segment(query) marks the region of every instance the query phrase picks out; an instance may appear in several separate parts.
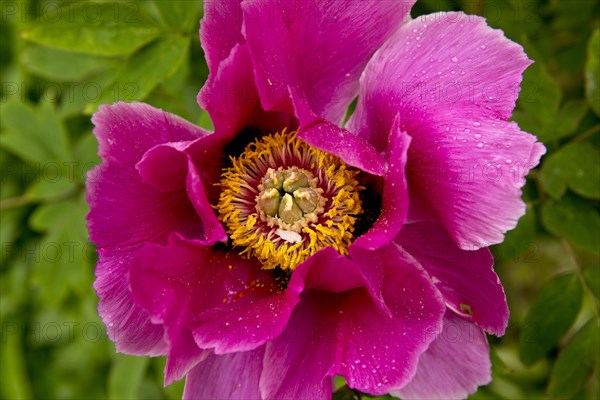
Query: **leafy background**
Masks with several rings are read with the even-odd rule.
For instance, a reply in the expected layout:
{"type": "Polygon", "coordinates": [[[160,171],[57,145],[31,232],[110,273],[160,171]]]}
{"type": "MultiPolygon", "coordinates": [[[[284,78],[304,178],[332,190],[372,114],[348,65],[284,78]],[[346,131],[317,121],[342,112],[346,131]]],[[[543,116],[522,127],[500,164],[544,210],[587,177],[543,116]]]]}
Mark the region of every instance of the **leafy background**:
{"type": "MultiPolygon", "coordinates": [[[[120,100],[143,100],[210,129],[210,118],[196,106],[195,97],[208,74],[197,33],[202,11],[200,1],[126,1],[119,2],[1,1],[1,132],[0,136],[1,182],[0,398],[181,398],[182,382],[162,388],[163,360],[116,354],[96,313],[97,298],[92,288],[95,251],[87,239],[85,223],[84,175],[99,160],[89,115],[101,104],[120,100]]],[[[529,211],[501,245],[495,247],[496,267],[506,289],[512,315],[508,332],[503,338],[491,337],[494,382],[475,393],[472,398],[598,398],[600,262],[600,3],[594,0],[468,1],[419,0],[412,15],[453,9],[486,16],[490,25],[504,30],[507,36],[523,45],[535,64],[526,71],[514,120],[545,143],[548,151],[539,168],[531,173],[524,191],[529,211]]],[[[334,396],[340,400],[356,397],[355,393],[342,389],[334,396]]]]}

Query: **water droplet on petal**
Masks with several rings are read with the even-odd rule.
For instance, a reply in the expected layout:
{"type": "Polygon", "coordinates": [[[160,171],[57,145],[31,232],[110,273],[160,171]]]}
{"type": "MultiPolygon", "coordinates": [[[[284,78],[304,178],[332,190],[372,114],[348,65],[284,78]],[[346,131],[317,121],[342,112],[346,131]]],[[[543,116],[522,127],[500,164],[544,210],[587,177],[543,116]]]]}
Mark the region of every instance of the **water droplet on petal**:
{"type": "Polygon", "coordinates": [[[478,127],[479,126],[482,124],[479,122],[474,122],[473,125],[474,126],[478,127]]]}
{"type": "Polygon", "coordinates": [[[477,144],[478,149],[479,148],[483,148],[484,146],[484,144],[480,142],[480,143],[477,144]]]}
{"type": "Polygon", "coordinates": [[[475,139],[479,139],[483,136],[480,134],[475,134],[473,135],[475,139]]]}
{"type": "Polygon", "coordinates": [[[455,56],[453,57],[452,57],[451,61],[455,63],[458,62],[458,58],[455,56]]]}

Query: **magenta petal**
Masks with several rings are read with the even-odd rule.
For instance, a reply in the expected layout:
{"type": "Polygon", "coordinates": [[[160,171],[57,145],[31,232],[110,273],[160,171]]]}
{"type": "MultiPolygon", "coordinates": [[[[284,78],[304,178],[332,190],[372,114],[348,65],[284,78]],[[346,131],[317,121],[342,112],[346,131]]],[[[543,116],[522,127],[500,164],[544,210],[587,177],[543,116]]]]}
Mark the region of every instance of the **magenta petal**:
{"type": "Polygon", "coordinates": [[[241,33],[242,23],[242,14],[240,0],[220,0],[218,1],[206,1],[203,3],[204,9],[203,16],[200,27],[200,41],[211,73],[216,73],[219,65],[224,59],[228,57],[233,47],[237,44],[245,41],[241,33]]]}
{"type": "Polygon", "coordinates": [[[411,202],[428,204],[435,219],[441,221],[457,244],[464,249],[474,249],[501,242],[506,231],[514,228],[525,211],[525,204],[521,198],[521,188],[525,183],[525,175],[538,164],[543,148],[532,135],[521,131],[515,123],[479,117],[479,108],[445,108],[429,116],[423,116],[422,120],[407,122],[404,128],[414,137],[410,148],[407,172],[411,194],[411,202]]]}
{"type": "Polygon", "coordinates": [[[201,233],[202,225],[185,191],[167,192],[159,191],[143,183],[133,166],[121,166],[104,162],[87,175],[87,201],[91,208],[87,217],[90,239],[101,249],[118,250],[121,255],[128,251],[139,247],[150,241],[165,241],[168,234],[174,231],[189,237],[196,237],[201,233]]]}
{"type": "Polygon", "coordinates": [[[384,158],[367,141],[328,121],[320,120],[305,126],[301,126],[298,131],[298,137],[308,144],[338,157],[349,165],[360,169],[371,174],[381,176],[385,175],[387,168],[387,164],[384,158]]]}
{"type": "Polygon", "coordinates": [[[96,113],[92,116],[92,121],[95,126],[94,133],[99,143],[99,154],[104,162],[117,163],[123,166],[127,165],[134,166],[142,157],[145,152],[156,145],[172,142],[188,141],[206,136],[208,132],[175,115],[163,111],[143,103],[130,103],[118,102],[111,105],[101,105],[96,113]]]}
{"type": "Polygon", "coordinates": [[[337,315],[340,309],[338,297],[343,295],[326,294],[326,292],[305,292],[302,296],[302,300],[295,309],[286,329],[281,336],[266,345],[263,371],[260,380],[260,391],[264,400],[331,399],[332,385],[331,378],[334,374],[335,350],[337,331],[337,315]]]}
{"type": "Polygon", "coordinates": [[[349,258],[341,254],[332,247],[325,247],[313,255],[307,260],[296,268],[297,273],[305,274],[305,286],[308,288],[330,292],[337,293],[365,286],[365,280],[359,269],[349,258]]]}
{"type": "Polygon", "coordinates": [[[164,339],[164,328],[151,323],[149,313],[133,301],[129,287],[129,267],[135,255],[131,253],[121,254],[113,252],[98,250],[99,258],[95,272],[96,276],[94,287],[99,298],[98,312],[106,326],[109,338],[115,343],[117,351],[128,354],[154,356],[164,354],[167,350],[167,345],[164,339]]]}
{"type": "Polygon", "coordinates": [[[257,90],[255,86],[252,65],[246,45],[238,44],[233,47],[229,56],[220,63],[217,70],[211,70],[210,76],[198,95],[198,104],[208,112],[215,127],[215,133],[224,144],[245,129],[253,129],[263,132],[271,133],[279,131],[285,127],[292,125],[290,118],[279,113],[264,111],[261,106],[257,90]]]}
{"type": "Polygon", "coordinates": [[[300,294],[304,287],[303,277],[299,273],[294,273],[285,290],[281,290],[269,272],[260,271],[252,281],[245,282],[246,289],[239,292],[245,297],[235,297],[221,306],[208,311],[197,316],[194,321],[194,328],[193,332],[196,343],[205,348],[214,348],[215,354],[221,354],[255,349],[279,336],[286,327],[291,314],[299,299],[300,294]]]}
{"type": "MultiPolygon", "coordinates": [[[[208,137],[192,142],[175,142],[156,146],[145,153],[142,159],[136,166],[142,180],[156,189],[165,192],[180,190],[187,190],[190,201],[200,218],[202,231],[195,237],[207,244],[213,244],[218,241],[227,242],[227,236],[224,228],[218,220],[216,214],[209,201],[208,194],[205,189],[205,185],[188,151],[190,147],[194,145],[198,148],[205,148],[212,143],[212,137],[208,137]]],[[[208,176],[207,183],[212,186],[220,169],[210,164],[203,173],[208,176]]],[[[210,157],[206,156],[202,157],[204,153],[200,152],[199,161],[210,157]]],[[[189,150],[198,154],[198,151],[189,150]]]]}
{"type": "MultiPolygon", "coordinates": [[[[199,348],[192,335],[193,326],[197,315],[221,306],[237,291],[247,289],[256,274],[256,265],[245,260],[235,253],[216,251],[195,241],[190,241],[173,234],[166,246],[148,244],[138,251],[139,255],[131,270],[131,291],[136,303],[142,306],[149,314],[152,322],[164,326],[169,347],[165,376],[166,384],[181,378],[200,361],[207,357],[209,351],[199,348]]],[[[249,294],[250,301],[255,299],[249,294]]]]}
{"type": "Polygon", "coordinates": [[[260,400],[259,381],[263,366],[264,346],[255,350],[222,355],[212,355],[195,367],[187,376],[183,397],[184,400],[224,399],[239,400],[260,400]]]}
{"type": "Polygon", "coordinates": [[[488,249],[482,249],[475,251],[460,250],[455,244],[442,226],[434,223],[417,223],[405,225],[396,240],[409,253],[425,268],[442,294],[447,305],[462,316],[470,319],[488,332],[502,337],[508,324],[509,312],[504,291],[498,277],[493,269],[493,258],[488,249]]]}
{"type": "Polygon", "coordinates": [[[187,172],[187,157],[183,151],[193,142],[173,142],[156,146],[147,151],[136,166],[142,181],[160,191],[170,192],[185,188],[187,172]]]}
{"type": "Polygon", "coordinates": [[[126,249],[139,247],[148,241],[166,240],[166,235],[173,231],[192,236],[202,228],[184,191],[163,192],[150,185],[144,184],[135,166],[148,150],[156,146],[173,142],[190,141],[207,136],[207,132],[178,117],[142,103],[124,103],[120,102],[110,106],[102,106],[92,119],[95,126],[94,132],[99,142],[99,153],[103,163],[89,173],[87,179],[87,199],[90,206],[90,212],[87,217],[91,240],[101,248],[119,248],[122,253],[126,249]]]}
{"type": "MultiPolygon", "coordinates": [[[[459,109],[465,106],[476,106],[481,110],[479,115],[490,115],[503,120],[509,119],[518,95],[523,70],[533,62],[527,58],[521,46],[505,38],[502,31],[489,28],[482,17],[452,12],[444,12],[420,17],[405,24],[394,37],[384,45],[368,64],[362,79],[359,100],[355,113],[349,123],[349,129],[368,139],[379,149],[385,148],[386,136],[396,115],[400,110],[404,119],[415,111],[451,108],[459,109]]],[[[409,130],[409,135],[416,138],[409,130]]]]}
{"type": "Polygon", "coordinates": [[[292,114],[293,108],[288,95],[288,86],[295,88],[308,102],[312,110],[318,115],[337,123],[341,120],[348,106],[357,93],[359,76],[369,59],[378,48],[402,23],[415,1],[335,1],[324,2],[313,0],[295,2],[243,2],[244,32],[255,68],[256,82],[264,108],[292,114]]]}
{"type": "Polygon", "coordinates": [[[406,172],[407,153],[410,145],[411,139],[407,134],[400,129],[400,121],[397,116],[390,135],[389,156],[389,164],[384,183],[381,213],[374,225],[367,233],[358,238],[354,243],[355,246],[359,246],[368,249],[374,249],[392,241],[405,223],[408,213],[409,205],[406,172]]]}
{"type": "Polygon", "coordinates": [[[382,296],[390,315],[372,306],[365,306],[367,302],[357,296],[345,306],[344,315],[340,320],[337,343],[346,343],[347,347],[343,351],[342,361],[338,368],[338,372],[345,376],[350,386],[359,390],[374,394],[386,394],[391,388],[401,386],[410,380],[416,368],[419,355],[425,350],[441,329],[441,320],[445,309],[441,295],[432,284],[429,277],[417,262],[399,247],[395,245],[389,245],[371,253],[362,250],[353,252],[352,257],[366,269],[379,262],[383,267],[383,277],[381,285],[382,296]]]}
{"type": "Polygon", "coordinates": [[[189,329],[182,329],[178,337],[171,342],[164,373],[164,385],[167,386],[176,381],[180,380],[186,376],[192,368],[207,358],[212,353],[210,350],[200,349],[195,342],[192,334],[189,329]]]}
{"type": "Polygon", "coordinates": [[[421,355],[416,373],[413,379],[401,389],[392,391],[393,395],[407,400],[462,399],[475,392],[478,386],[488,384],[491,380],[491,363],[489,357],[489,350],[485,334],[473,324],[463,320],[449,311],[444,318],[443,331],[431,344],[427,351],[421,355]]]}
{"type": "Polygon", "coordinates": [[[337,293],[310,290],[303,293],[301,301],[293,312],[286,331],[267,346],[265,357],[265,369],[261,377],[261,391],[265,399],[330,398],[331,376],[338,374],[344,375],[351,387],[371,394],[383,394],[410,381],[416,369],[419,356],[436,336],[441,328],[441,321],[445,308],[440,295],[424,271],[397,246],[391,245],[378,250],[380,255],[369,262],[383,262],[384,278],[381,287],[382,295],[389,313],[383,312],[364,288],[337,293]],[[298,368],[297,365],[309,365],[311,368],[298,368]]]}
{"type": "Polygon", "coordinates": [[[426,219],[441,220],[455,241],[463,248],[478,248],[501,242],[506,231],[514,228],[525,209],[520,190],[527,172],[536,166],[543,149],[533,136],[520,131],[516,124],[506,122],[512,111],[524,69],[531,63],[520,46],[506,39],[501,31],[488,28],[483,18],[456,13],[441,13],[419,18],[406,24],[392,40],[388,41],[370,62],[363,76],[357,109],[348,124],[349,130],[367,139],[379,150],[387,149],[389,133],[397,114],[401,116],[401,127],[413,140],[408,154],[407,175],[412,207],[409,220],[426,219]]]}
{"type": "Polygon", "coordinates": [[[246,259],[235,252],[218,250],[183,238],[178,235],[172,235],[167,246],[151,244],[144,247],[142,257],[132,268],[131,288],[135,300],[149,312],[153,322],[165,324],[172,351],[185,330],[190,330],[199,348],[214,348],[216,353],[227,353],[254,349],[276,337],[285,327],[290,314],[299,299],[299,294],[303,287],[303,277],[297,273],[292,277],[285,291],[281,290],[271,273],[260,269],[260,263],[255,259],[246,259]]]}
{"type": "Polygon", "coordinates": [[[203,229],[202,239],[208,244],[213,244],[219,241],[226,242],[228,237],[224,227],[218,219],[214,210],[209,201],[205,187],[206,187],[202,180],[201,175],[189,155],[187,158],[187,165],[188,173],[186,183],[187,192],[194,208],[200,217],[203,229]]]}

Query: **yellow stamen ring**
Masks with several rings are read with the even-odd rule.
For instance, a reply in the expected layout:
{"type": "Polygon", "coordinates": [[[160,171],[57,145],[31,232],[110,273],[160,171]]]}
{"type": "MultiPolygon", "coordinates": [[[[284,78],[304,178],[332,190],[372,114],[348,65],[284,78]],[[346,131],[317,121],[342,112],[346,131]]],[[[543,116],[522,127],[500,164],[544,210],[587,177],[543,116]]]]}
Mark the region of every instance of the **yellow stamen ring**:
{"type": "Polygon", "coordinates": [[[264,269],[281,268],[285,270],[292,270],[321,248],[332,246],[342,254],[347,254],[347,248],[352,240],[356,216],[362,212],[359,191],[364,189],[356,179],[358,172],[347,167],[345,163],[336,157],[308,145],[296,138],[296,132],[284,132],[262,137],[249,144],[239,158],[231,157],[231,167],[224,170],[219,184],[222,189],[217,207],[219,218],[225,225],[234,247],[243,248],[240,254],[260,259],[264,269]]]}

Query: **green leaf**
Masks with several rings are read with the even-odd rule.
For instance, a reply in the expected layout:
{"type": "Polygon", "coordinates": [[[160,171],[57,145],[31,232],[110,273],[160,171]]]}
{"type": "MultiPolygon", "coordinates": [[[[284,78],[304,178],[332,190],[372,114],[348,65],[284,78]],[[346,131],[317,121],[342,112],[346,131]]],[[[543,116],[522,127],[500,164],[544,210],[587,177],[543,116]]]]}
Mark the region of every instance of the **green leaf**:
{"type": "Polygon", "coordinates": [[[526,213],[519,221],[517,227],[507,233],[503,242],[496,247],[496,254],[498,254],[500,258],[507,261],[511,260],[518,261],[520,256],[533,245],[533,241],[536,227],[536,218],[535,211],[531,205],[528,205],[526,213]]]}
{"type": "Polygon", "coordinates": [[[553,139],[561,138],[570,136],[575,133],[581,121],[588,111],[588,107],[584,100],[580,99],[574,99],[566,102],[559,111],[556,120],[553,131],[553,139]]]}
{"type": "Polygon", "coordinates": [[[30,218],[29,224],[33,230],[46,233],[42,239],[36,243],[34,248],[29,250],[29,254],[32,259],[33,268],[32,273],[32,282],[37,288],[44,303],[50,306],[58,307],[65,298],[71,289],[77,292],[86,291],[87,279],[90,268],[90,261],[88,253],[87,230],[85,226],[85,218],[88,208],[82,196],[70,200],[41,206],[36,209],[30,218]]]}
{"type": "Polygon", "coordinates": [[[525,111],[534,115],[542,121],[546,119],[554,120],[562,98],[562,93],[560,87],[554,78],[551,76],[542,62],[537,62],[532,65],[524,72],[523,77],[522,89],[519,96],[518,103],[525,111]]]}
{"type": "Polygon", "coordinates": [[[214,130],[214,126],[211,119],[209,114],[205,110],[201,110],[200,116],[199,116],[197,124],[201,127],[207,130],[212,131],[214,130]]]}
{"type": "Polygon", "coordinates": [[[29,200],[34,202],[45,201],[50,201],[62,198],[74,192],[76,188],[76,182],[72,180],[61,171],[59,169],[59,175],[52,179],[43,176],[39,177],[37,181],[28,188],[24,196],[29,200]]]}
{"type": "Polygon", "coordinates": [[[188,32],[192,30],[198,22],[201,3],[195,0],[184,0],[170,1],[154,0],[154,3],[159,11],[163,20],[171,27],[183,32],[188,32]]]}
{"type": "Polygon", "coordinates": [[[141,357],[118,354],[115,354],[115,360],[110,371],[108,387],[108,399],[137,399],[138,389],[143,379],[144,374],[147,368],[149,360],[147,357],[141,357]]]}
{"type": "Polygon", "coordinates": [[[521,108],[513,113],[514,120],[518,122],[521,128],[536,135],[542,141],[553,141],[574,135],[588,109],[586,102],[580,99],[569,100],[561,106],[562,92],[557,82],[548,72],[542,62],[536,62],[533,66],[529,67],[524,74],[524,79],[518,102],[521,108]]]}
{"type": "Polygon", "coordinates": [[[592,318],[583,328],[576,333],[565,348],[560,352],[552,371],[548,388],[548,394],[553,398],[574,398],[591,375],[594,364],[600,352],[600,336],[599,323],[596,318],[592,318]]]}
{"type": "Polygon", "coordinates": [[[540,293],[534,301],[525,319],[522,331],[518,343],[521,360],[528,366],[533,364],[544,356],[557,345],[558,341],[569,329],[574,322],[582,302],[583,292],[580,281],[575,274],[566,274],[554,278],[543,287],[540,293]]]}
{"type": "Polygon", "coordinates": [[[600,151],[590,143],[582,142],[569,144],[545,159],[542,168],[540,175],[540,181],[546,192],[551,195],[554,199],[560,199],[564,194],[568,186],[569,188],[581,196],[594,199],[600,199],[600,151]]]}
{"type": "Polygon", "coordinates": [[[566,196],[561,202],[557,202],[550,200],[543,204],[542,209],[542,221],[547,230],[554,235],[565,238],[576,247],[582,249],[589,251],[597,255],[600,255],[600,216],[596,210],[585,201],[572,196],[566,196]]]}
{"type": "Polygon", "coordinates": [[[586,284],[589,288],[598,301],[600,298],[600,265],[593,265],[586,268],[583,272],[584,277],[586,284]]]}
{"type": "Polygon", "coordinates": [[[21,64],[31,73],[52,81],[79,81],[102,70],[113,68],[119,64],[117,60],[64,51],[41,46],[28,46],[21,52],[21,64]]]}
{"type": "Polygon", "coordinates": [[[70,159],[70,148],[66,131],[52,104],[44,101],[36,107],[15,101],[10,101],[0,106],[2,117],[2,126],[8,131],[0,137],[0,145],[22,159],[38,166],[38,170],[42,171],[48,162],[58,162],[70,159]]]}
{"type": "Polygon", "coordinates": [[[175,36],[162,39],[144,48],[129,59],[116,81],[109,89],[105,91],[97,103],[91,104],[86,108],[87,112],[95,110],[99,104],[112,103],[117,100],[132,101],[142,100],[161,82],[173,74],[184,61],[187,55],[190,39],[186,37],[175,36]]]}
{"type": "Polygon", "coordinates": [[[91,79],[86,81],[71,83],[66,83],[61,87],[63,94],[60,104],[60,113],[64,116],[70,116],[84,113],[85,108],[91,103],[97,103],[102,96],[106,96],[107,92],[113,93],[113,97],[118,99],[119,90],[124,91],[132,91],[136,87],[135,83],[130,83],[124,87],[116,87],[114,84],[120,71],[117,69],[106,69],[91,79]]]}
{"type": "Polygon", "coordinates": [[[28,379],[21,337],[21,324],[16,322],[3,321],[0,357],[0,365],[2,372],[0,375],[0,392],[5,399],[28,399],[33,398],[31,385],[28,379]]]}
{"type": "Polygon", "coordinates": [[[587,61],[585,67],[585,87],[587,100],[590,106],[599,117],[600,115],[600,29],[596,29],[589,40],[588,47],[587,61]]]}
{"type": "Polygon", "coordinates": [[[73,152],[77,167],[75,171],[75,180],[81,183],[85,182],[87,174],[90,171],[100,162],[100,158],[98,155],[98,143],[96,137],[90,132],[86,132],[75,145],[73,152]]]}
{"type": "Polygon", "coordinates": [[[105,56],[117,56],[130,54],[159,36],[160,30],[152,22],[142,15],[137,4],[133,2],[113,3],[77,3],[62,8],[56,14],[56,18],[44,18],[29,25],[21,32],[21,37],[32,42],[54,48],[81,53],[105,56]]]}

